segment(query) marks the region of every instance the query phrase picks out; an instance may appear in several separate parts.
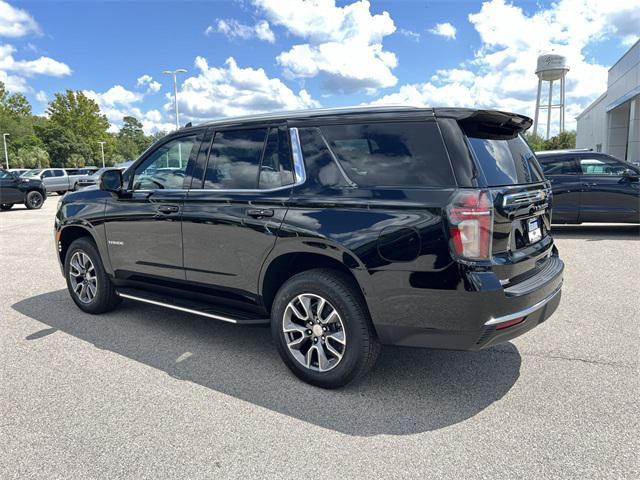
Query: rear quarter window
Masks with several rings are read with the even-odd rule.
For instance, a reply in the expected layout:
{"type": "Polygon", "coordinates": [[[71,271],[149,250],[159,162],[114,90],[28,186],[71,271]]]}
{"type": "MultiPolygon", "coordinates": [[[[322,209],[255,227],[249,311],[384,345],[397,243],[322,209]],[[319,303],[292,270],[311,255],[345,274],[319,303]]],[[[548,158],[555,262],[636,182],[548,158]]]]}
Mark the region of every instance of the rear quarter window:
{"type": "Polygon", "coordinates": [[[364,187],[387,186],[412,186],[419,187],[454,186],[455,182],[451,166],[439,131],[435,122],[394,122],[324,126],[320,128],[322,133],[350,180],[356,184],[364,187]]]}

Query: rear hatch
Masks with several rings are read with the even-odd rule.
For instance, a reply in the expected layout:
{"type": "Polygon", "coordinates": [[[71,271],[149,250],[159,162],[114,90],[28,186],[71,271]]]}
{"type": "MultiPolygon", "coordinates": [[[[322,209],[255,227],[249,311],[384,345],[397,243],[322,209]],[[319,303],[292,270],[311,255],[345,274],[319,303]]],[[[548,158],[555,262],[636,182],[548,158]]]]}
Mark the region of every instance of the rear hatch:
{"type": "Polygon", "coordinates": [[[553,241],[549,233],[551,220],[551,204],[552,196],[550,184],[546,181],[534,154],[519,133],[529,125],[522,117],[501,118],[476,116],[459,122],[482,178],[480,182],[488,188],[493,207],[491,254],[494,271],[503,284],[510,285],[523,281],[545,268],[545,264],[553,249],[553,241]]]}

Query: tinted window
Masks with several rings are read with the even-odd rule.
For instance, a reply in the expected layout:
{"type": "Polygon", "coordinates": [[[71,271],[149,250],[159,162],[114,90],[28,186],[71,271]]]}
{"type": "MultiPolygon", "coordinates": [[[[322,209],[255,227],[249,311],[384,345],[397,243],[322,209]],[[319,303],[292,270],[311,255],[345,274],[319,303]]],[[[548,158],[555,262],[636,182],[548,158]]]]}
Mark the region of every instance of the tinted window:
{"type": "Polygon", "coordinates": [[[343,167],[349,179],[361,186],[450,186],[455,184],[451,168],[438,128],[434,122],[400,122],[396,123],[380,123],[325,126],[321,130],[343,167]]]}
{"type": "Polygon", "coordinates": [[[264,189],[275,188],[293,183],[293,175],[286,131],[284,128],[271,128],[268,135],[263,157],[260,167],[260,173],[258,183],[259,188],[264,189]]]}
{"type": "Polygon", "coordinates": [[[14,178],[12,174],[11,173],[7,171],[2,169],[1,171],[0,169],[0,178],[5,179],[12,179],[14,178]]]}
{"type": "Polygon", "coordinates": [[[59,177],[64,176],[64,171],[62,170],[55,170],[54,169],[53,174],[55,177],[59,177]]]}
{"type": "Polygon", "coordinates": [[[261,157],[267,132],[266,128],[254,129],[216,132],[212,146],[204,182],[204,189],[257,189],[258,176],[261,157]]]}
{"type": "Polygon", "coordinates": [[[299,128],[299,135],[300,141],[307,177],[307,184],[311,186],[330,187],[347,186],[348,183],[338,167],[324,141],[318,128],[299,128]]]}
{"type": "Polygon", "coordinates": [[[579,172],[576,164],[574,158],[555,158],[541,161],[540,164],[542,168],[545,175],[563,175],[578,174],[579,172]]]}
{"type": "MultiPolygon", "coordinates": [[[[196,134],[175,139],[162,145],[151,153],[136,169],[133,181],[133,190],[182,189],[189,161],[193,162],[192,154],[197,144],[196,134]]],[[[95,175],[100,175],[105,169],[100,169],[95,175]]]]}
{"type": "Polygon", "coordinates": [[[580,158],[579,162],[583,175],[599,175],[620,176],[628,167],[624,164],[619,162],[614,159],[605,157],[589,158],[580,158]]]}
{"type": "Polygon", "coordinates": [[[509,139],[493,139],[468,137],[472,149],[480,165],[489,186],[535,183],[543,180],[542,170],[538,164],[533,153],[524,140],[520,136],[509,139]]]}
{"type": "Polygon", "coordinates": [[[53,171],[49,170],[45,170],[42,176],[42,178],[47,178],[52,177],[54,176],[53,171]]]}

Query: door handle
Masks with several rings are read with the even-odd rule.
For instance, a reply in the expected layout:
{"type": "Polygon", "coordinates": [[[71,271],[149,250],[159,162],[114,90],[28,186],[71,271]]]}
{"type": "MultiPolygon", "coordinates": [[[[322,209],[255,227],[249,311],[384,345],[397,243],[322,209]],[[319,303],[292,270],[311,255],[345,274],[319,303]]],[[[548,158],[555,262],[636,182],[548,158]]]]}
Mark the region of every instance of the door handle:
{"type": "Polygon", "coordinates": [[[265,209],[257,208],[253,209],[253,208],[246,211],[247,215],[254,218],[273,217],[274,213],[273,209],[265,209]]]}
{"type": "Polygon", "coordinates": [[[166,214],[175,213],[179,211],[179,207],[174,205],[161,205],[156,209],[161,213],[166,214]]]}
{"type": "Polygon", "coordinates": [[[583,186],[589,187],[593,186],[597,186],[597,183],[592,183],[587,182],[583,184],[585,185],[583,186]]]}

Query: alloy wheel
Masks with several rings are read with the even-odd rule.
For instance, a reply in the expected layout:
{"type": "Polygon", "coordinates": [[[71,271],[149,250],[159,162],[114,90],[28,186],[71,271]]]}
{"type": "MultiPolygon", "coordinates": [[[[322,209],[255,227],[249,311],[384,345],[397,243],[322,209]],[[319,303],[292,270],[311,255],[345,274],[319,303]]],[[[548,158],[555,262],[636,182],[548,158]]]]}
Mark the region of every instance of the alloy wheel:
{"type": "Polygon", "coordinates": [[[343,322],[337,310],[325,299],[318,295],[307,293],[298,295],[290,301],[285,309],[282,327],[286,344],[293,358],[307,369],[318,372],[326,372],[336,367],[343,357],[346,349],[346,334],[343,322]]]}
{"type": "Polygon", "coordinates": [[[29,205],[33,208],[38,208],[43,203],[43,199],[42,195],[38,192],[33,192],[28,198],[29,205]]]}
{"type": "Polygon", "coordinates": [[[72,289],[77,298],[83,303],[89,303],[94,299],[97,292],[97,286],[98,284],[96,274],[95,267],[89,256],[85,253],[81,251],[77,251],[72,255],[69,265],[69,277],[72,289]]]}

